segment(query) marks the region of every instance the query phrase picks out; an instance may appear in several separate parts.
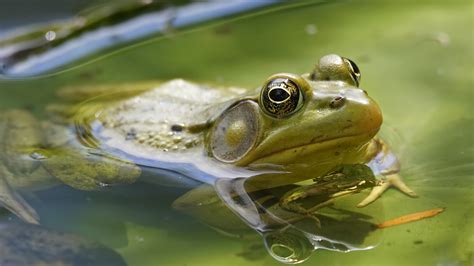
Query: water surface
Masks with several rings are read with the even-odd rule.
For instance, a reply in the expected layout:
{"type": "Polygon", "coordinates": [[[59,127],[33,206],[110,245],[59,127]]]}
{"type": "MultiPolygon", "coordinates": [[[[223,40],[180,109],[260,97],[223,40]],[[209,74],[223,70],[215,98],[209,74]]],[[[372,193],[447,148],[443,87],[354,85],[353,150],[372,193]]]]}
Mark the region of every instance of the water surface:
{"type": "MultiPolygon", "coordinates": [[[[395,190],[386,192],[381,200],[388,218],[437,207],[445,207],[446,211],[437,217],[384,230],[383,242],[373,250],[348,253],[317,251],[304,265],[346,265],[460,265],[472,263],[473,237],[473,124],[473,74],[472,5],[471,1],[425,1],[396,3],[392,1],[352,1],[342,2],[298,4],[291,7],[273,7],[263,12],[212,22],[154,39],[108,56],[95,55],[73,64],[71,69],[58,74],[36,79],[0,82],[0,108],[26,107],[40,118],[44,117],[43,107],[55,100],[54,91],[64,85],[127,82],[152,79],[164,80],[178,78],[251,87],[259,86],[267,76],[279,72],[307,73],[319,57],[328,53],[337,53],[357,61],[362,73],[361,86],[381,105],[385,119],[382,134],[391,144],[401,159],[404,179],[419,195],[419,199],[412,199],[395,190]]],[[[130,265],[183,265],[278,265],[259,244],[222,235],[192,219],[169,209],[171,202],[184,190],[154,187],[141,182],[127,187],[118,187],[106,192],[83,192],[64,187],[58,187],[26,197],[42,216],[42,223],[50,227],[75,232],[99,241],[119,252],[130,265]]],[[[12,215],[2,212],[1,219],[11,219],[12,215]]]]}

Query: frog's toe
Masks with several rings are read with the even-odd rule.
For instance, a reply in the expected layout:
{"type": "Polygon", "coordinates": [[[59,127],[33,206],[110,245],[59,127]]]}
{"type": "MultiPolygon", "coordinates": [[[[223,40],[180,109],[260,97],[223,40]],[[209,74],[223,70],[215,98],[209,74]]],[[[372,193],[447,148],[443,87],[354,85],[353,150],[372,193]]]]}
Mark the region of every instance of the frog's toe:
{"type": "Polygon", "coordinates": [[[318,229],[321,229],[321,222],[319,218],[317,217],[315,213],[309,213],[305,216],[308,218],[312,220],[315,224],[318,229]]]}
{"type": "Polygon", "coordinates": [[[390,184],[409,196],[412,197],[418,197],[418,195],[403,182],[401,178],[398,174],[393,174],[395,175],[391,175],[387,176],[387,179],[390,184]]]}
{"type": "Polygon", "coordinates": [[[15,192],[11,190],[4,190],[4,188],[0,188],[0,207],[2,206],[4,207],[26,222],[35,224],[39,224],[39,217],[35,210],[19,195],[15,192]]]}
{"type": "Polygon", "coordinates": [[[386,190],[390,187],[390,183],[385,181],[384,180],[381,184],[373,188],[369,195],[356,206],[359,207],[364,207],[373,202],[381,196],[385,190],[386,190]]]}
{"type": "Polygon", "coordinates": [[[4,165],[0,164],[0,207],[4,207],[26,222],[35,224],[39,224],[39,217],[35,210],[13,189],[2,175],[11,175],[4,165]]]}
{"type": "Polygon", "coordinates": [[[3,198],[3,195],[0,195],[0,206],[4,205],[3,206],[21,219],[25,221],[26,222],[34,224],[39,224],[39,217],[35,210],[25,202],[23,200],[19,201],[15,199],[7,199],[3,198]]]}
{"type": "Polygon", "coordinates": [[[392,186],[396,187],[398,189],[404,193],[411,197],[417,197],[417,194],[404,183],[401,178],[399,174],[393,174],[391,175],[387,175],[381,182],[378,186],[374,187],[368,196],[357,205],[357,207],[364,207],[373,202],[380,197],[383,193],[385,191],[392,186]]]}

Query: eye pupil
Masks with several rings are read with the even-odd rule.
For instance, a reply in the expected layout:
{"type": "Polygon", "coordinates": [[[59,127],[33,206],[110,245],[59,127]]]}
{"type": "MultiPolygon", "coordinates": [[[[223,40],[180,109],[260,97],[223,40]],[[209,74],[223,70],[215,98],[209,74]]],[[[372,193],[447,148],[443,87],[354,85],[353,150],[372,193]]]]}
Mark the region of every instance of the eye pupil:
{"type": "Polygon", "coordinates": [[[286,117],[292,114],[299,109],[302,105],[303,97],[301,93],[300,85],[293,80],[286,77],[275,77],[267,82],[262,89],[260,97],[260,105],[263,111],[268,114],[272,116],[277,118],[281,118],[286,117]]]}
{"type": "Polygon", "coordinates": [[[277,102],[281,102],[287,100],[290,96],[290,94],[285,90],[281,88],[276,88],[269,91],[269,98],[274,101],[277,102]]]}

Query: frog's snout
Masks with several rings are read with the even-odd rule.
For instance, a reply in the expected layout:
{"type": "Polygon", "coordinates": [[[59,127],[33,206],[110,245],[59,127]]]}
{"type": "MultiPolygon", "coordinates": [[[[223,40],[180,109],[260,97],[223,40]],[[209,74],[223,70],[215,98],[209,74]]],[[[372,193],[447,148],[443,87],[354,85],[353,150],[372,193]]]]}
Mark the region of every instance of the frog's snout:
{"type": "Polygon", "coordinates": [[[378,132],[381,126],[383,121],[383,117],[382,112],[378,104],[368,96],[366,91],[361,91],[366,97],[367,103],[360,105],[361,111],[360,122],[361,128],[364,128],[368,132],[374,135],[378,132]]]}
{"type": "Polygon", "coordinates": [[[381,110],[377,103],[369,97],[366,91],[358,88],[344,90],[345,92],[325,98],[326,102],[324,105],[333,110],[337,118],[339,129],[341,131],[345,131],[344,134],[355,135],[366,135],[370,137],[374,136],[379,130],[382,124],[383,119],[381,110]]]}

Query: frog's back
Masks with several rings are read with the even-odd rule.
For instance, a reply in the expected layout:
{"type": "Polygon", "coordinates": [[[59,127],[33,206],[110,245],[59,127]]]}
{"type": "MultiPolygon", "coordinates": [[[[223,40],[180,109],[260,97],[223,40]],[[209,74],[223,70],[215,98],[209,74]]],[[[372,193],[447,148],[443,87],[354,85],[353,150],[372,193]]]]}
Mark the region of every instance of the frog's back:
{"type": "Polygon", "coordinates": [[[79,124],[85,125],[90,134],[82,134],[87,137],[92,136],[99,145],[102,150],[106,150],[115,154],[119,153],[130,157],[137,163],[155,167],[159,166],[159,162],[185,163],[198,160],[197,155],[204,155],[204,138],[206,130],[190,130],[190,127],[206,126],[207,122],[211,119],[230,103],[238,95],[246,91],[238,88],[215,88],[190,82],[180,79],[176,79],[161,84],[149,90],[135,96],[103,104],[95,104],[94,112],[90,112],[90,107],[84,106],[89,112],[87,120],[82,118],[79,124]]]}

